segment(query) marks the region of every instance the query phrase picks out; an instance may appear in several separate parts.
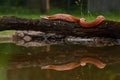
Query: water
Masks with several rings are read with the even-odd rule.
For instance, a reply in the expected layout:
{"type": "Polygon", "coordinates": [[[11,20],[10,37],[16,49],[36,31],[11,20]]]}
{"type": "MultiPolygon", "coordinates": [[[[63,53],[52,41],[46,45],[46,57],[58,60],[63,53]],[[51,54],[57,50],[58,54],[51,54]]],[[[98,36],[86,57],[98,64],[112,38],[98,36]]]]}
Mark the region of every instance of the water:
{"type": "Polygon", "coordinates": [[[15,44],[11,43],[1,43],[0,46],[0,80],[120,80],[120,46],[102,47],[87,47],[76,44],[62,44],[56,45],[58,44],[53,45],[37,47],[29,47],[19,46],[15,44]],[[87,63],[86,66],[79,66],[75,68],[69,70],[65,70],[61,71],[50,69],[41,69],[42,66],[51,65],[63,65],[80,61],[83,57],[84,58],[87,57],[97,59],[106,64],[106,66],[105,67],[101,69],[97,67],[97,66],[91,63],[87,63]]]}

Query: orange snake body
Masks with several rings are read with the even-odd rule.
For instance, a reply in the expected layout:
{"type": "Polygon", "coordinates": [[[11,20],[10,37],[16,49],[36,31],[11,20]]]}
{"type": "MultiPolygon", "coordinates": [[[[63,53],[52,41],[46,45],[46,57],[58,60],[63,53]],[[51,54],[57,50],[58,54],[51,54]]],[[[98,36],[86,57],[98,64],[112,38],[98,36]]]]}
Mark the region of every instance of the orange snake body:
{"type": "Polygon", "coordinates": [[[81,26],[86,27],[91,27],[95,26],[99,24],[104,20],[105,20],[104,16],[98,16],[94,21],[90,22],[86,22],[85,19],[86,18],[80,18],[80,19],[71,15],[67,14],[53,14],[55,15],[47,16],[42,16],[42,18],[49,19],[60,19],[69,21],[78,22],[79,22],[81,26]]]}

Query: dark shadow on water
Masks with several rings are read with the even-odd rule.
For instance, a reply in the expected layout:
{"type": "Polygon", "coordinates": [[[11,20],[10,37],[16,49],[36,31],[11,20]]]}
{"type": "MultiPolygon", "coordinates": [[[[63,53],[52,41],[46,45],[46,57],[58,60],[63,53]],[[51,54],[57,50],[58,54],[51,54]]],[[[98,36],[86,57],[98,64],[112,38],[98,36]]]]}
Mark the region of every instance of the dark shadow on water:
{"type": "Polygon", "coordinates": [[[120,80],[120,46],[106,47],[88,47],[82,46],[75,44],[63,44],[47,46],[35,47],[28,47],[18,46],[14,44],[10,43],[1,43],[0,46],[0,80],[120,80]],[[77,62],[86,57],[97,59],[106,64],[106,66],[102,69],[99,68],[94,65],[89,63],[85,66],[81,66],[74,68],[70,70],[60,71],[49,69],[41,69],[42,66],[51,65],[63,65],[65,64],[77,62]]]}

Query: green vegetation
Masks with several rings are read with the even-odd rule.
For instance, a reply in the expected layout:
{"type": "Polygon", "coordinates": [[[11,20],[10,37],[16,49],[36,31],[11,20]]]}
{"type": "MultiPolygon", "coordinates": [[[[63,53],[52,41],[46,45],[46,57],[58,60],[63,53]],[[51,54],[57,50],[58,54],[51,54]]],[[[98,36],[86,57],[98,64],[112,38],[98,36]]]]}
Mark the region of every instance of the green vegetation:
{"type": "Polygon", "coordinates": [[[80,10],[78,9],[75,10],[74,7],[72,12],[69,11],[69,12],[63,9],[53,8],[52,7],[48,13],[43,13],[45,14],[40,13],[39,9],[37,12],[37,10],[35,11],[31,11],[33,10],[22,7],[9,7],[3,6],[1,7],[0,8],[0,16],[17,16],[27,18],[38,18],[43,15],[50,15],[58,13],[67,13],[73,15],[77,17],[81,17],[79,18],[84,17],[89,21],[94,19],[99,15],[104,15],[106,18],[107,19],[111,20],[120,21],[120,17],[119,19],[120,14],[119,13],[111,12],[89,12],[88,10],[89,13],[85,15],[80,13],[80,10]]]}
{"type": "Polygon", "coordinates": [[[11,34],[15,32],[15,30],[7,30],[5,31],[0,31],[0,35],[2,35],[5,34],[3,35],[11,34]]]}

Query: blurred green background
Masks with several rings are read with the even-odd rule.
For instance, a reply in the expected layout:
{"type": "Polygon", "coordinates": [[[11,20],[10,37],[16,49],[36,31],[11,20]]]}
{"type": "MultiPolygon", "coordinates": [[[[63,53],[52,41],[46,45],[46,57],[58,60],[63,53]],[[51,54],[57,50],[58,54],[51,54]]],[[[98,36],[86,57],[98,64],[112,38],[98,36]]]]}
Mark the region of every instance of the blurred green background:
{"type": "Polygon", "coordinates": [[[120,20],[119,16],[120,18],[120,0],[0,0],[0,16],[8,15],[12,15],[17,16],[31,18],[39,18],[40,15],[49,15],[57,13],[68,13],[78,17],[85,17],[89,22],[89,20],[93,20],[96,16],[100,15],[104,15],[107,19],[114,20],[120,21],[118,20],[120,20]]]}

